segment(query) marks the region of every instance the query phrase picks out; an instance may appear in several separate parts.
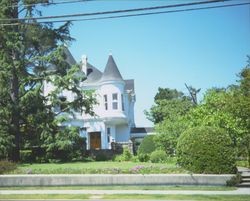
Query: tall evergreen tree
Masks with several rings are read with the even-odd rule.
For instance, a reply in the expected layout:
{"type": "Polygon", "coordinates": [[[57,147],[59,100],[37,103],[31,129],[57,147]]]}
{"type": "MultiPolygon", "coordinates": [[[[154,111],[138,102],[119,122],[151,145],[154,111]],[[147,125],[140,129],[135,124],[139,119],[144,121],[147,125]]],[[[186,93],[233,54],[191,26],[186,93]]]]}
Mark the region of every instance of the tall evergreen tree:
{"type": "Polygon", "coordinates": [[[59,27],[54,27],[52,23],[42,24],[31,18],[40,13],[35,7],[39,4],[47,4],[50,0],[1,0],[0,5],[0,158],[9,158],[14,161],[20,161],[20,145],[24,138],[40,139],[39,135],[47,129],[53,132],[52,127],[56,127],[55,121],[55,113],[53,113],[53,108],[60,103],[57,96],[64,90],[70,90],[77,97],[74,100],[65,102],[65,111],[79,110],[83,110],[88,113],[92,113],[92,104],[95,100],[91,93],[85,93],[79,86],[79,82],[84,79],[84,75],[80,73],[80,68],[78,65],[70,66],[66,61],[65,48],[63,45],[72,41],[69,32],[70,23],[66,23],[59,27]],[[42,91],[45,82],[51,82],[56,88],[51,92],[48,97],[44,97],[42,91]],[[19,20],[20,16],[25,17],[25,20],[19,20]]]}

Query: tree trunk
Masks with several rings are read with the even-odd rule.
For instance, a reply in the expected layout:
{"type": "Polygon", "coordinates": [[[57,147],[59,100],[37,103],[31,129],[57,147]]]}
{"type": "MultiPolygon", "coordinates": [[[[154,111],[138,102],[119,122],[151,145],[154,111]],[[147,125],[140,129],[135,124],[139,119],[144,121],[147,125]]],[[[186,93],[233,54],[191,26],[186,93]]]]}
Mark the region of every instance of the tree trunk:
{"type": "Polygon", "coordinates": [[[10,81],[11,83],[11,91],[12,105],[13,103],[12,110],[12,132],[14,136],[14,143],[15,147],[14,147],[12,152],[11,157],[13,161],[18,162],[20,159],[20,120],[19,101],[19,81],[15,71],[16,70],[13,66],[12,77],[10,81]]]}
{"type": "MultiPolygon", "coordinates": [[[[11,55],[13,62],[12,70],[10,80],[10,85],[11,89],[10,94],[12,101],[12,127],[11,131],[14,136],[14,144],[15,146],[12,151],[11,155],[11,159],[16,162],[20,161],[20,120],[19,99],[19,82],[18,73],[20,66],[18,66],[20,60],[19,55],[18,49],[13,49],[11,53],[11,55]]],[[[11,14],[12,17],[17,19],[18,17],[18,6],[14,8],[11,14]]],[[[13,26],[13,31],[17,33],[19,32],[19,30],[18,26],[13,26]]],[[[18,5],[18,0],[14,0],[16,1],[13,1],[13,5],[18,5]]]]}

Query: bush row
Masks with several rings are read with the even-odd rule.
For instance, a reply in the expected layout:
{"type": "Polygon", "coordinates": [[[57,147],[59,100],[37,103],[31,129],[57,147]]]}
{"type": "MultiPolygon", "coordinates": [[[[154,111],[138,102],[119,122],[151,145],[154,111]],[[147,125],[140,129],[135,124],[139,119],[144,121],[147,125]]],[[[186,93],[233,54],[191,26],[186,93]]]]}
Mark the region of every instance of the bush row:
{"type": "MultiPolygon", "coordinates": [[[[181,135],[178,140],[177,147],[177,164],[194,173],[218,174],[227,173],[235,173],[237,169],[236,168],[236,156],[234,148],[233,143],[228,133],[223,129],[211,126],[200,126],[198,127],[190,128],[185,131],[181,135]]],[[[155,163],[159,162],[163,162],[167,161],[170,156],[166,155],[167,150],[158,150],[155,144],[154,139],[154,135],[149,135],[144,138],[141,144],[138,149],[137,156],[139,161],[143,162],[150,161],[155,163]]]]}

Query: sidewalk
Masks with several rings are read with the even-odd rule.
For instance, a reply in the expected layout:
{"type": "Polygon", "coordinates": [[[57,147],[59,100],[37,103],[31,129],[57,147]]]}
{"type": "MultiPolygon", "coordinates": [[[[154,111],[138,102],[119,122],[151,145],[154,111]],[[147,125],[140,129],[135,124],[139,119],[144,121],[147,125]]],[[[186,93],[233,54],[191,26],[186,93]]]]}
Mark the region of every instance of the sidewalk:
{"type": "Polygon", "coordinates": [[[229,191],[214,191],[194,190],[0,190],[0,195],[24,194],[28,195],[29,194],[84,194],[97,195],[101,195],[110,194],[108,195],[115,194],[133,194],[154,195],[168,195],[172,194],[181,195],[250,195],[250,188],[238,188],[240,189],[229,191]]]}

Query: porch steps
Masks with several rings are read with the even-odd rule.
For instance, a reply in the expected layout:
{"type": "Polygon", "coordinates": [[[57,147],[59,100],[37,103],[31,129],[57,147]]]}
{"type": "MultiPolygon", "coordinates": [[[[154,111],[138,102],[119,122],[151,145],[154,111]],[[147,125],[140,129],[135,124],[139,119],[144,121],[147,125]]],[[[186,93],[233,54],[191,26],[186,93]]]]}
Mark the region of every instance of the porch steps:
{"type": "Polygon", "coordinates": [[[250,169],[245,168],[241,168],[240,167],[239,172],[241,176],[241,182],[236,186],[239,187],[250,188],[250,169]]]}

